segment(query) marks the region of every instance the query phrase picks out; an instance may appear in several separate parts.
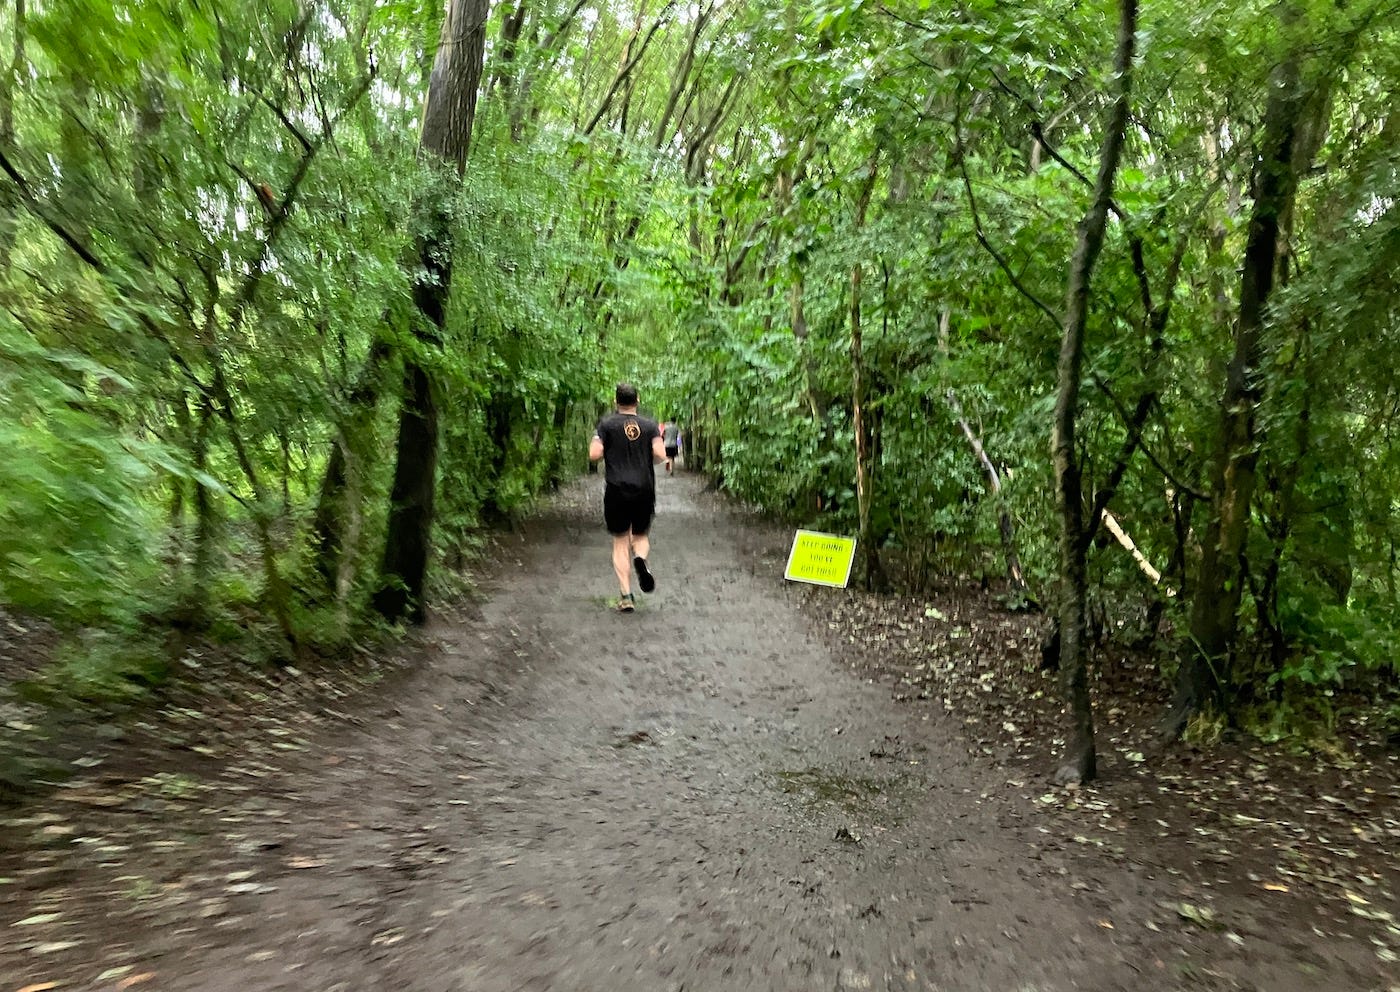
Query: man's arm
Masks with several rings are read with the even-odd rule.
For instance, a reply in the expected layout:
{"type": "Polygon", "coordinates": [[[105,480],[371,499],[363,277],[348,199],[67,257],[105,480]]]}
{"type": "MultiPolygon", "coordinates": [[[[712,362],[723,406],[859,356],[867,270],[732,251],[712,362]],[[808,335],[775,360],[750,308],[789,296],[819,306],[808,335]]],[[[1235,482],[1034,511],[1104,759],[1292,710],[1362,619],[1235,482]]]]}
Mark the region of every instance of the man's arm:
{"type": "Polygon", "coordinates": [[[653,458],[655,463],[661,463],[667,461],[664,444],[662,437],[658,434],[652,438],[652,450],[653,458]]]}
{"type": "Polygon", "coordinates": [[[596,432],[590,442],[589,453],[590,461],[596,462],[602,459],[604,454],[604,449],[601,437],[596,432]]]}

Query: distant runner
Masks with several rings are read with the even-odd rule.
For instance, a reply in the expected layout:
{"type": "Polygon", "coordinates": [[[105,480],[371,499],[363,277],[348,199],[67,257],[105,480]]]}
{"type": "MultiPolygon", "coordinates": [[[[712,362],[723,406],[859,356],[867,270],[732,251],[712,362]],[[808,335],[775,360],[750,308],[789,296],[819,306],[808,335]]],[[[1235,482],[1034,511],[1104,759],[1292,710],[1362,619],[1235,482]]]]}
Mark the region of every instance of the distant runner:
{"type": "Polygon", "coordinates": [[[668,474],[672,474],[674,469],[674,462],[679,454],[680,429],[673,421],[663,425],[662,433],[666,458],[666,469],[668,474]]]}
{"type": "Polygon", "coordinates": [[[600,421],[590,444],[589,456],[592,461],[604,460],[606,482],[604,500],[605,523],[613,539],[612,562],[622,592],[615,608],[628,614],[636,608],[631,588],[631,571],[635,568],[641,590],[649,594],[655,589],[655,580],[648,567],[649,543],[648,535],[655,508],[655,463],[666,461],[666,456],[658,422],[638,415],[638,390],[628,382],[616,386],[615,395],[617,410],[600,421]]]}

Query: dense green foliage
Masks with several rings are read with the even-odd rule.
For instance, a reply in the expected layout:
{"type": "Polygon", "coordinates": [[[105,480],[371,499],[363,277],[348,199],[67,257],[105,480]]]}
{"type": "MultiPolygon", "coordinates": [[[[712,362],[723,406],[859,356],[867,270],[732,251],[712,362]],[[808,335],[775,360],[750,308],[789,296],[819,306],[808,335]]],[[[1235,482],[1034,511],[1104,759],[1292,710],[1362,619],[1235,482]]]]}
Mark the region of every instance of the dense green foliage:
{"type": "MultiPolygon", "coordinates": [[[[999,580],[1015,551],[1028,583],[1008,600],[1054,602],[1058,571],[1049,435],[1069,254],[1088,200],[1109,99],[1115,5],[1100,3],[782,3],[519,0],[494,4],[466,182],[448,187],[418,152],[418,130],[442,9],[352,0],[261,0],[253,5],[7,1],[0,20],[0,326],[0,437],[0,601],[81,632],[194,627],[228,637],[247,627],[276,655],[340,643],[367,622],[385,537],[403,363],[428,368],[441,425],[434,560],[451,564],[580,464],[588,424],[619,377],[640,381],[646,406],[687,426],[691,461],[743,500],[829,530],[861,533],[867,583],[917,589],[948,573],[999,580]],[[441,203],[453,227],[452,303],[440,349],[411,333],[417,240],[441,203]]],[[[1190,640],[1189,603],[1222,593],[1201,569],[1202,544],[1229,493],[1219,467],[1240,464],[1222,423],[1271,92],[1288,87],[1290,178],[1259,351],[1249,364],[1249,459],[1258,458],[1237,564],[1241,601],[1208,708],[1290,704],[1326,689],[1396,683],[1397,481],[1395,343],[1400,196],[1400,21],[1385,0],[1154,4],[1142,6],[1129,122],[1106,244],[1093,280],[1079,433],[1087,499],[1111,512],[1124,541],[1099,530],[1090,558],[1091,600],[1100,629],[1164,644],[1190,640]]]]}

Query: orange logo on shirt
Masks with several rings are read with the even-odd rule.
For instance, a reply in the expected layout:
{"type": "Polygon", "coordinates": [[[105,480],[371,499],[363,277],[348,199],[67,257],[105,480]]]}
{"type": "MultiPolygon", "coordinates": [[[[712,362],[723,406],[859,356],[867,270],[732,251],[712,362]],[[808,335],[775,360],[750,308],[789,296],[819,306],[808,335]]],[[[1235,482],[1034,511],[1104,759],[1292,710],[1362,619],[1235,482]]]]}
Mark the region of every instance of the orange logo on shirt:
{"type": "Polygon", "coordinates": [[[639,425],[636,421],[628,421],[624,427],[624,433],[629,441],[637,441],[641,436],[641,429],[639,425]]]}

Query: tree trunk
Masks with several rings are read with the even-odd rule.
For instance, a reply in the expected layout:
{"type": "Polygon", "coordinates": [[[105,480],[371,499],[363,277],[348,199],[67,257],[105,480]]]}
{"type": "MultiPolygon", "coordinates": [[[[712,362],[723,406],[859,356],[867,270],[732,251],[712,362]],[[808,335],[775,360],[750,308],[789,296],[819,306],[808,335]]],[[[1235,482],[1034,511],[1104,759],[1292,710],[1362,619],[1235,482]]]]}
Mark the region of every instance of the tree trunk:
{"type": "Polygon", "coordinates": [[[852,407],[856,462],[856,489],[858,516],[858,533],[864,586],[868,590],[873,588],[880,568],[878,552],[871,535],[872,493],[871,441],[867,425],[867,385],[864,367],[861,313],[861,295],[862,267],[859,262],[852,267],[850,279],[850,358],[852,366],[852,407]]]}
{"type": "Polygon", "coordinates": [[[1006,567],[1009,586],[1014,595],[1023,599],[1029,596],[1029,589],[1019,557],[1015,533],[1015,525],[1002,491],[1000,476],[995,464],[986,453],[980,437],[976,433],[967,419],[955,392],[949,388],[945,396],[958,424],[986,477],[989,492],[997,508],[999,533],[1006,567]]]}
{"type": "Polygon", "coordinates": [[[361,459],[356,455],[355,448],[369,428],[378,404],[382,366],[390,355],[390,348],[384,341],[376,340],[371,346],[355,385],[347,400],[349,415],[338,426],[321,485],[312,530],[316,570],[323,580],[325,588],[334,592],[337,599],[343,601],[350,584],[349,571],[353,566],[355,541],[352,531],[358,532],[358,504],[361,494],[361,459]]]}
{"type": "Polygon", "coordinates": [[[426,618],[423,598],[430,552],[438,437],[438,414],[429,374],[420,363],[413,362],[405,367],[404,394],[396,446],[397,456],[384,558],[381,572],[383,583],[374,598],[375,609],[387,620],[394,622],[407,617],[412,623],[422,623],[426,618]]]}
{"type": "Polygon", "coordinates": [[[142,88],[139,105],[137,109],[133,138],[132,187],[139,201],[148,204],[152,203],[162,182],[162,169],[160,160],[154,149],[164,118],[164,100],[162,90],[153,82],[148,82],[142,88]]]}
{"type": "MultiPolygon", "coordinates": [[[[172,553],[179,569],[186,545],[185,516],[186,479],[183,474],[171,475],[171,483],[169,523],[172,543],[172,553]]],[[[190,444],[192,428],[186,392],[183,388],[176,392],[174,401],[171,405],[176,426],[175,433],[181,443],[190,444]]]]}
{"type": "Polygon", "coordinates": [[[534,116],[535,110],[531,105],[530,95],[536,75],[544,59],[555,57],[578,15],[589,0],[577,0],[555,25],[543,42],[538,42],[539,20],[533,22],[531,34],[531,44],[527,46],[525,63],[506,109],[512,141],[521,142],[526,118],[534,116]]]}
{"type": "Polygon", "coordinates": [[[497,392],[489,398],[484,411],[489,450],[488,461],[487,497],[482,507],[482,522],[490,526],[500,526],[508,521],[508,514],[500,502],[501,484],[509,461],[516,418],[516,404],[513,398],[497,392]]]}
{"type": "Polygon", "coordinates": [[[217,402],[217,413],[224,422],[238,465],[252,493],[251,517],[257,537],[264,576],[264,596],[266,605],[276,621],[290,658],[298,651],[299,645],[291,612],[291,589],[277,562],[278,543],[274,537],[271,519],[270,500],[248,446],[240,431],[234,395],[227,378],[220,351],[209,346],[206,351],[212,366],[211,398],[217,402]]]}
{"type": "MultiPolygon", "coordinates": [[[[1259,454],[1255,415],[1263,394],[1261,370],[1267,309],[1275,274],[1281,219],[1290,209],[1298,181],[1294,157],[1297,126],[1306,97],[1301,76],[1301,55],[1295,48],[1271,75],[1268,99],[1251,182],[1253,203],[1243,262],[1238,319],[1235,326],[1234,347],[1221,402],[1222,417],[1212,473],[1211,511],[1191,608],[1188,633],[1180,649],[1180,664],[1174,700],[1164,728],[1168,736],[1179,736],[1193,712],[1221,706],[1229,679],[1229,662],[1234,649],[1242,594],[1243,562],[1259,454]]],[[[1298,16],[1291,7],[1282,14],[1285,20],[1298,16]]]]}
{"type": "MultiPolygon", "coordinates": [[[[11,154],[15,145],[16,135],[14,119],[14,96],[19,75],[23,68],[25,34],[26,0],[15,0],[12,57],[10,64],[0,71],[0,153],[11,154]]],[[[7,183],[0,187],[0,276],[9,272],[12,250],[16,242],[19,207],[19,200],[15,191],[7,183]]]]}
{"type": "Polygon", "coordinates": [[[496,47],[498,54],[493,76],[493,88],[501,93],[506,103],[510,103],[512,96],[509,91],[513,81],[518,46],[527,15],[527,9],[524,0],[516,0],[513,7],[502,7],[502,24],[496,47]]]}
{"type": "MultiPolygon", "coordinates": [[[[850,357],[852,368],[852,409],[856,459],[856,488],[858,519],[858,533],[864,586],[869,590],[882,589],[885,583],[877,546],[872,533],[872,522],[874,441],[869,406],[869,386],[863,354],[862,299],[863,265],[858,260],[851,268],[849,310],[850,332],[850,357]]],[[[855,229],[857,235],[863,227],[877,174],[878,152],[868,162],[868,173],[861,188],[856,206],[855,229]]]]}
{"type": "Polygon", "coordinates": [[[565,430],[572,407],[572,400],[568,393],[561,390],[555,399],[551,421],[552,433],[551,443],[552,447],[548,460],[547,475],[551,488],[557,488],[558,484],[568,475],[566,469],[568,452],[565,451],[564,438],[565,430]]]}
{"type": "MultiPolygon", "coordinates": [[[[424,590],[430,553],[438,442],[438,416],[431,374],[416,357],[405,363],[404,392],[399,421],[397,453],[380,587],[373,605],[388,622],[406,618],[417,624],[425,620],[424,590]]],[[[464,174],[482,71],[489,0],[449,0],[434,63],[419,148],[455,169],[458,184],[464,174]]],[[[413,334],[428,347],[441,347],[451,282],[452,236],[447,203],[440,197],[431,207],[430,223],[416,245],[416,262],[422,272],[412,293],[418,312],[413,334]]]]}
{"type": "Polygon", "coordinates": [[[433,155],[455,168],[458,179],[464,177],[482,72],[489,0],[447,0],[447,8],[432,72],[420,141],[420,149],[433,155]]]}
{"type": "Polygon", "coordinates": [[[706,489],[720,489],[723,484],[722,447],[720,440],[720,425],[717,412],[706,407],[692,409],[685,441],[687,469],[711,477],[706,489]]]}
{"type": "Polygon", "coordinates": [[[708,467],[704,442],[707,430],[702,421],[702,408],[692,407],[688,419],[689,427],[685,436],[686,460],[688,469],[700,474],[706,473],[708,467]]]}
{"type": "MultiPolygon", "coordinates": [[[[1002,491],[1000,475],[995,464],[987,454],[980,438],[967,419],[956,391],[949,387],[945,393],[945,399],[987,480],[988,492],[997,508],[999,532],[1006,564],[1009,585],[1014,595],[1022,600],[1029,599],[1029,589],[1019,557],[1016,540],[1014,522],[1002,491]]],[[[949,336],[951,311],[945,308],[939,316],[939,346],[946,360],[949,353],[949,336]]]]}
{"type": "Polygon", "coordinates": [[[1058,782],[1085,782],[1096,777],[1096,759],[1093,717],[1087,674],[1087,544],[1081,466],[1077,449],[1076,425],[1092,274],[1103,243],[1116,172],[1124,141],[1128,116],[1138,0],[1121,0],[1114,64],[1114,100],[1105,129],[1091,204],[1079,226],[1070,265],[1057,378],[1052,447],[1056,484],[1057,508],[1060,519],[1061,585],[1058,616],[1061,639],[1060,670],[1072,718],[1065,760],[1055,775],[1058,782]]]}
{"type": "MultiPolygon", "coordinates": [[[[216,510],[211,489],[199,477],[194,482],[195,526],[192,581],[190,594],[191,612],[202,619],[208,597],[208,588],[213,570],[213,556],[217,532],[216,510]]],[[[208,471],[208,452],[214,411],[210,401],[205,398],[200,401],[198,422],[194,440],[194,467],[201,477],[208,471]]]]}

